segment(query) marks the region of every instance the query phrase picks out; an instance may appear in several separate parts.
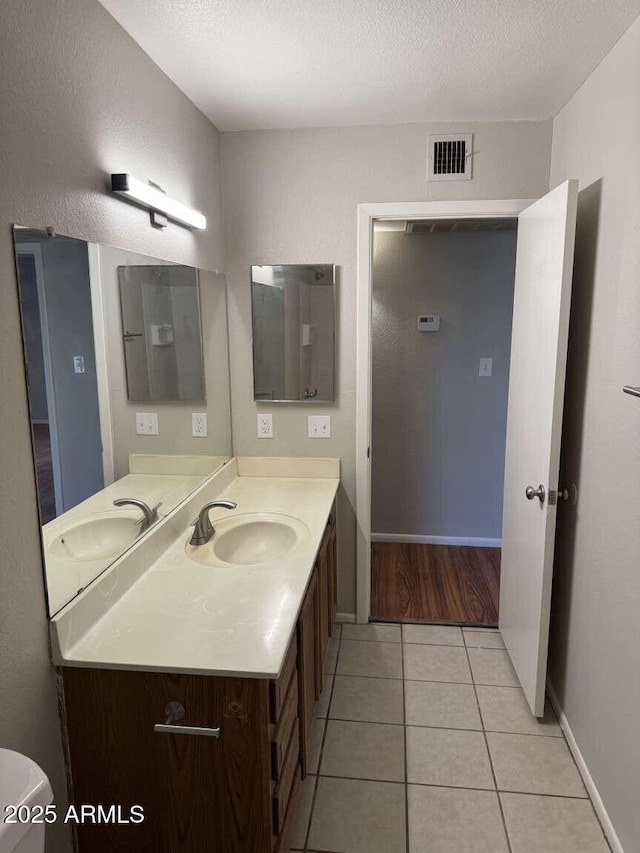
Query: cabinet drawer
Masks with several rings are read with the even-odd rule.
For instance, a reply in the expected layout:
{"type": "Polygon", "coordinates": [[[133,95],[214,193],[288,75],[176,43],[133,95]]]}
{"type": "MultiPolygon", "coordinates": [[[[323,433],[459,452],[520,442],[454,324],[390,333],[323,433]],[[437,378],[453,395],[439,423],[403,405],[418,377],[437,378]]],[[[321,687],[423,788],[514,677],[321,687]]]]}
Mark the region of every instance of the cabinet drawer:
{"type": "Polygon", "coordinates": [[[282,830],[293,784],[297,774],[299,774],[299,724],[296,718],[282,768],[281,775],[273,796],[273,813],[274,835],[280,835],[282,830]]]}
{"type": "Polygon", "coordinates": [[[278,723],[287,694],[292,675],[296,669],[297,653],[297,643],[295,634],[294,634],[287,652],[281,674],[277,681],[270,681],[270,720],[273,725],[278,723]]]}
{"type": "Polygon", "coordinates": [[[289,686],[276,731],[271,744],[272,766],[272,778],[276,781],[280,778],[282,769],[286,756],[286,752],[291,737],[291,733],[298,716],[298,684],[297,675],[294,673],[289,686]]]}

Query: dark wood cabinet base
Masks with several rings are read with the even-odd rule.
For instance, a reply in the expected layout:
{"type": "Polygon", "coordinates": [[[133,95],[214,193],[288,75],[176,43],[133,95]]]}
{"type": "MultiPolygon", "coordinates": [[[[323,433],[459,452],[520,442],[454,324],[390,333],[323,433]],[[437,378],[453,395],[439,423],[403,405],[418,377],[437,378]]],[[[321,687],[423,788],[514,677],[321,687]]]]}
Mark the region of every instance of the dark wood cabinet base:
{"type": "Polygon", "coordinates": [[[273,680],[82,668],[62,668],[63,723],[70,780],[70,801],[79,809],[82,804],[101,805],[107,814],[110,806],[120,806],[120,822],[87,821],[75,827],[76,853],[287,853],[295,818],[300,781],[304,774],[312,720],[322,681],[325,654],[335,613],[335,516],[332,512],[279,679],[273,680]],[[156,724],[165,724],[167,703],[179,702],[186,712],[177,725],[203,730],[188,734],[155,729],[156,724]],[[143,808],[143,822],[127,822],[133,805],[143,808]]]}

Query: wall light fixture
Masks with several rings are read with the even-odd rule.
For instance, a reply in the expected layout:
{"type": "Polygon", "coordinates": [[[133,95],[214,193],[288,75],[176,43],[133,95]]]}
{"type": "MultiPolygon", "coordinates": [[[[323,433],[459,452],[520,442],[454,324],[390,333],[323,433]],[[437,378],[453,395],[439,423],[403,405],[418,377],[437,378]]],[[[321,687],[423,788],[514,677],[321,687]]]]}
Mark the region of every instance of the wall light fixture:
{"type": "Polygon", "coordinates": [[[111,174],[111,191],[138,205],[150,210],[152,224],[157,227],[166,227],[166,221],[165,217],[186,226],[199,230],[205,230],[207,223],[205,215],[199,211],[182,204],[170,198],[160,188],[140,180],[127,173],[111,174]]]}

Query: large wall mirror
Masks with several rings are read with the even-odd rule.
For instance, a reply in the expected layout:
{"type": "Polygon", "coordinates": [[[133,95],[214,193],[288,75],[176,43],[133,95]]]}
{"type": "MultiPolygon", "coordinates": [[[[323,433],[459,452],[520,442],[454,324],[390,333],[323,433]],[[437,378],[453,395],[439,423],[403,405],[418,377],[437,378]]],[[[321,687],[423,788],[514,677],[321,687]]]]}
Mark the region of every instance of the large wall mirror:
{"type": "Polygon", "coordinates": [[[335,267],[331,265],[255,265],[251,267],[254,392],[255,401],[294,402],[333,402],[335,397],[335,267]]]}
{"type": "Polygon", "coordinates": [[[52,616],[224,463],[231,455],[230,401],[225,279],[222,275],[34,229],[14,227],[14,239],[39,507],[42,529],[49,611],[52,616]]]}

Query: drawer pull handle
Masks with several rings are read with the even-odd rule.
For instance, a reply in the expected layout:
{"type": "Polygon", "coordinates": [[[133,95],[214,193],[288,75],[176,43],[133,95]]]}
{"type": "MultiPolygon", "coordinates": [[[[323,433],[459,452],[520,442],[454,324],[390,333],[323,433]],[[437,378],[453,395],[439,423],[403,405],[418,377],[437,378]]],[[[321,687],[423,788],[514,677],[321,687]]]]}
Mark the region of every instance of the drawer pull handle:
{"type": "Polygon", "coordinates": [[[180,702],[172,701],[166,705],[165,709],[166,719],[165,723],[158,723],[154,724],[154,731],[158,733],[164,733],[190,735],[194,735],[219,738],[221,733],[221,728],[176,725],[175,722],[184,718],[186,712],[184,707],[180,702]]]}

